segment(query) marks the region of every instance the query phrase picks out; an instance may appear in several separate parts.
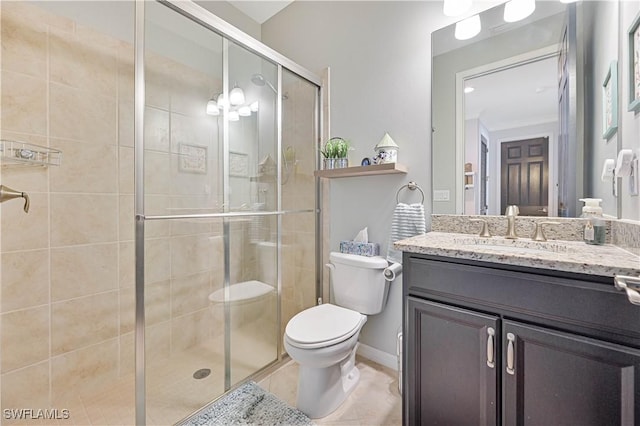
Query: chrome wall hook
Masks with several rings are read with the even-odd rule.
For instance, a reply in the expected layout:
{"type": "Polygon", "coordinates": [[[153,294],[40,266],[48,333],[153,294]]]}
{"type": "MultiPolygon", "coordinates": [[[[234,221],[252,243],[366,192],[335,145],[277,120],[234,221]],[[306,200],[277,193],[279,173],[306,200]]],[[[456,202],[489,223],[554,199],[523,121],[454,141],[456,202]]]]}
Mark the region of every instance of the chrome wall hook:
{"type": "Polygon", "coordinates": [[[16,198],[24,198],[25,201],[23,209],[24,209],[25,213],[28,213],[30,205],[30,201],[29,197],[27,193],[15,190],[3,185],[0,185],[0,203],[16,198]]]}

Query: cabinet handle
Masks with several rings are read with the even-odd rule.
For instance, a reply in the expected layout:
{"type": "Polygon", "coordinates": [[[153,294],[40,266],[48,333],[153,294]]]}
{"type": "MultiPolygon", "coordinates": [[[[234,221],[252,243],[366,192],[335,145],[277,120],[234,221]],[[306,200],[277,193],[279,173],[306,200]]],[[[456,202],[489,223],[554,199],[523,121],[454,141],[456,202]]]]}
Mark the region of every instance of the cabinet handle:
{"type": "Polygon", "coordinates": [[[636,305],[640,305],[640,277],[625,276],[621,275],[616,275],[614,278],[614,282],[615,288],[621,291],[626,291],[629,302],[636,305]]]}
{"type": "Polygon", "coordinates": [[[487,366],[491,368],[495,367],[494,353],[495,349],[495,330],[491,327],[487,327],[487,366]]]}
{"type": "Polygon", "coordinates": [[[511,375],[515,375],[514,362],[514,347],[515,335],[511,333],[507,333],[507,338],[508,342],[507,347],[507,359],[506,372],[511,375]]]}

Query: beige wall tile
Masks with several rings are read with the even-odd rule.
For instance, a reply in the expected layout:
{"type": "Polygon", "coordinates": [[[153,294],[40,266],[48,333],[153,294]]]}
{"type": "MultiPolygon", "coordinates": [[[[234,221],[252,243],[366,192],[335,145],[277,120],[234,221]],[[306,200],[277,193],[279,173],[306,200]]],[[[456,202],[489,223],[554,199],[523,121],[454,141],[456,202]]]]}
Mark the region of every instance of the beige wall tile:
{"type": "Polygon", "coordinates": [[[145,150],[150,150],[168,153],[170,148],[169,129],[170,128],[169,113],[165,110],[147,106],[144,113],[144,146],[145,150]]]}
{"type": "Polygon", "coordinates": [[[134,102],[135,86],[135,70],[134,66],[135,60],[135,50],[132,44],[123,41],[119,43],[117,48],[118,62],[118,96],[120,101],[134,102]]]}
{"type": "Polygon", "coordinates": [[[118,145],[121,146],[133,147],[135,138],[135,107],[133,101],[123,100],[118,101],[118,145]]]}
{"type": "Polygon", "coordinates": [[[52,374],[51,378],[52,406],[64,406],[70,398],[76,394],[85,392],[90,393],[109,386],[117,378],[118,366],[118,339],[114,338],[82,349],[69,352],[59,356],[54,356],[51,360],[51,368],[52,374]]]}
{"type": "Polygon", "coordinates": [[[134,150],[133,148],[120,146],[118,153],[118,166],[119,190],[120,194],[134,194],[135,171],[134,150]]]}
{"type": "Polygon", "coordinates": [[[51,193],[51,246],[56,247],[70,245],[116,241],[118,237],[117,221],[118,217],[118,199],[117,195],[86,194],[76,195],[51,193]]]}
{"type": "Polygon", "coordinates": [[[51,249],[51,300],[55,302],[98,293],[118,288],[118,243],[102,244],[74,246],[51,249]]]}
{"type": "Polygon", "coordinates": [[[109,193],[118,193],[117,164],[117,147],[113,145],[107,145],[55,139],[51,141],[51,146],[63,152],[64,158],[64,167],[51,167],[50,172],[50,191],[55,192],[109,193]]]}
{"type": "Polygon", "coordinates": [[[117,133],[116,118],[117,110],[114,98],[97,95],[93,93],[54,83],[50,83],[49,87],[50,99],[49,103],[50,107],[50,136],[55,138],[79,140],[91,143],[111,144],[115,146],[117,133]]]}
{"type": "MultiPolygon", "coordinates": [[[[171,200],[169,197],[162,195],[145,195],[145,213],[148,215],[166,215],[172,213],[169,209],[171,206],[171,200]]],[[[145,223],[145,236],[148,238],[157,238],[171,235],[171,221],[149,221],[145,223]]]]}
{"type": "Polygon", "coordinates": [[[171,348],[172,354],[193,347],[211,337],[212,328],[215,326],[212,321],[212,312],[208,309],[204,309],[199,311],[183,316],[172,319],[171,324],[171,348]]]}
{"type": "Polygon", "coordinates": [[[121,335],[119,339],[119,377],[125,377],[135,373],[135,332],[131,332],[126,334],[121,335]]]}
{"type": "Polygon", "coordinates": [[[211,292],[208,272],[196,274],[187,277],[173,279],[171,287],[171,306],[172,316],[179,316],[199,310],[207,308],[209,305],[208,297],[211,292]]]}
{"type": "Polygon", "coordinates": [[[107,96],[112,96],[116,93],[117,81],[117,49],[115,40],[82,27],[78,27],[75,36],[65,32],[51,31],[49,39],[49,71],[51,81],[84,90],[107,96]]]}
{"type": "Polygon", "coordinates": [[[133,287],[135,284],[135,243],[132,241],[128,241],[119,243],[119,285],[121,288],[128,287],[133,287]]]}
{"type": "Polygon", "coordinates": [[[58,355],[114,338],[118,336],[118,291],[112,291],[105,293],[79,298],[52,304],[52,322],[51,326],[52,342],[52,355],[58,355]]]}
{"type": "Polygon", "coordinates": [[[118,225],[119,241],[132,241],[135,237],[135,204],[134,195],[119,195],[119,208],[118,214],[119,216],[118,225]]]}
{"type": "Polygon", "coordinates": [[[1,339],[2,369],[3,373],[33,364],[47,359],[49,354],[49,309],[48,305],[9,312],[1,315],[1,339]]]}
{"type": "Polygon", "coordinates": [[[170,248],[169,239],[150,239],[145,241],[145,283],[151,283],[168,280],[170,277],[170,248]]]}
{"type": "Polygon", "coordinates": [[[2,69],[19,72],[42,78],[46,78],[47,40],[47,34],[46,25],[42,20],[32,19],[26,19],[18,13],[12,13],[7,9],[12,9],[12,6],[3,7],[2,24],[2,69]]]}
{"type": "Polygon", "coordinates": [[[150,366],[167,360],[171,353],[170,351],[171,321],[167,321],[161,323],[152,325],[146,328],[145,337],[147,343],[145,347],[146,360],[150,366]]]}
{"type": "Polygon", "coordinates": [[[23,209],[24,202],[21,198],[0,204],[0,210],[2,211],[1,222],[1,243],[3,252],[9,251],[24,250],[47,248],[49,245],[49,232],[48,219],[49,211],[48,198],[47,194],[41,193],[30,193],[30,208],[28,213],[25,213],[23,209]]]}
{"type": "Polygon", "coordinates": [[[171,190],[170,155],[167,153],[163,153],[152,151],[145,151],[144,164],[144,179],[145,194],[154,195],[169,195],[171,190]]]}
{"type": "Polygon", "coordinates": [[[208,235],[195,235],[191,236],[175,237],[171,239],[171,274],[172,278],[189,276],[197,272],[208,271],[211,267],[211,263],[213,248],[208,235]]]}
{"type": "Polygon", "coordinates": [[[1,311],[5,312],[17,309],[21,309],[45,304],[49,302],[49,254],[47,250],[36,250],[34,251],[6,252],[1,255],[2,284],[1,293],[1,311]]]}
{"type": "Polygon", "coordinates": [[[26,368],[7,373],[2,375],[1,382],[2,386],[0,391],[2,407],[3,409],[38,408],[51,408],[49,393],[49,362],[46,361],[26,368]]]}
{"type": "MultiPolygon", "coordinates": [[[[171,305],[170,292],[170,284],[168,280],[160,282],[149,284],[145,286],[145,325],[150,326],[170,319],[170,309],[171,305]]],[[[120,290],[120,333],[123,334],[134,331],[135,325],[135,288],[125,288],[120,290]]]]}
{"type": "Polygon", "coordinates": [[[46,135],[47,129],[47,89],[45,80],[18,73],[3,70],[1,77],[2,91],[1,95],[2,109],[0,114],[3,130],[42,135],[46,135]]]}

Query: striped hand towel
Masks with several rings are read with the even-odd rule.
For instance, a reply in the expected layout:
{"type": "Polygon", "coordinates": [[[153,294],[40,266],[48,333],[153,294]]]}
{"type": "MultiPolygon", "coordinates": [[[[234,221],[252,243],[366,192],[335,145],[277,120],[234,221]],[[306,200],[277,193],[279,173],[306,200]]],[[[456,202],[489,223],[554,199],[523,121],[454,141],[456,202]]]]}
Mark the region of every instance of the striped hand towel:
{"type": "Polygon", "coordinates": [[[424,206],[420,203],[408,204],[402,203],[398,203],[396,207],[393,215],[387,253],[387,259],[389,262],[402,263],[402,252],[393,248],[394,242],[417,235],[426,233],[426,223],[424,211],[424,206]]]}

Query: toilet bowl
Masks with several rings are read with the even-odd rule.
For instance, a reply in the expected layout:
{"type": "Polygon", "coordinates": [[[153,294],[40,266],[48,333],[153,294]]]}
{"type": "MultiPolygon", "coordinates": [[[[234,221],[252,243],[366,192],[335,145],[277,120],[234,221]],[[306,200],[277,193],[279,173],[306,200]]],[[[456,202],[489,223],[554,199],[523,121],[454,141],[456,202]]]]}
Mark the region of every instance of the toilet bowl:
{"type": "Polygon", "coordinates": [[[297,408],[312,418],[324,417],[336,410],[354,389],[359,380],[360,374],[355,364],[355,358],[360,332],[367,320],[367,315],[380,313],[386,304],[389,282],[384,279],[383,270],[388,264],[386,260],[380,257],[367,257],[331,252],[329,268],[335,304],[326,303],[309,308],[295,315],[287,324],[284,339],[285,348],[290,357],[299,363],[299,372],[297,398],[297,408]]]}

